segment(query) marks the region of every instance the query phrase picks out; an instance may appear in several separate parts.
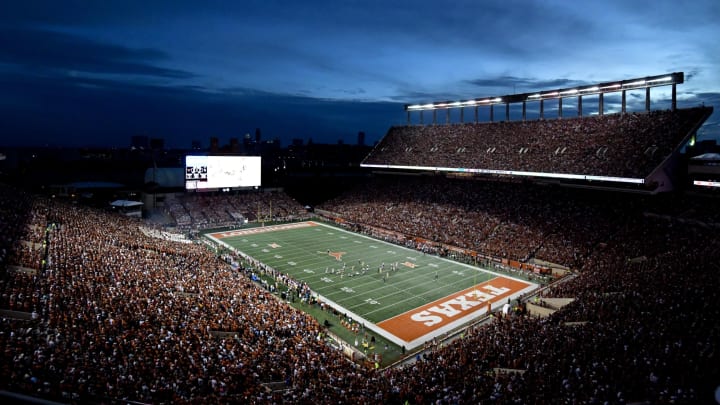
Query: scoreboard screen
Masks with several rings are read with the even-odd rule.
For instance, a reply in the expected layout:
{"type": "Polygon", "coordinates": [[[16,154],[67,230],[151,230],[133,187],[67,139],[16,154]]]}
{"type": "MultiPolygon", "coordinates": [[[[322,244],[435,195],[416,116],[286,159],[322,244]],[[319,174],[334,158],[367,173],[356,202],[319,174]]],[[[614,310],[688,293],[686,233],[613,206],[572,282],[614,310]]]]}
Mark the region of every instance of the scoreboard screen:
{"type": "Polygon", "coordinates": [[[187,155],[185,161],[185,189],[190,190],[213,189],[244,187],[261,187],[261,156],[218,156],[196,155],[187,155]]]}

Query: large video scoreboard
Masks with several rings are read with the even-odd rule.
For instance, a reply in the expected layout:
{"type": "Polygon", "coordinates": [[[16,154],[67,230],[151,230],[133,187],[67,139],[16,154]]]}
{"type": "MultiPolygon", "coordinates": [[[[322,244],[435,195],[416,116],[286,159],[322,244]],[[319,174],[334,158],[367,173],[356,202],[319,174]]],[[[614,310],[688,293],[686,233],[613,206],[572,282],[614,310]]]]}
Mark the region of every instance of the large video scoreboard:
{"type": "Polygon", "coordinates": [[[257,187],[261,186],[261,156],[219,156],[197,155],[187,155],[185,161],[185,189],[190,190],[211,190],[227,188],[234,188],[257,187]]]}

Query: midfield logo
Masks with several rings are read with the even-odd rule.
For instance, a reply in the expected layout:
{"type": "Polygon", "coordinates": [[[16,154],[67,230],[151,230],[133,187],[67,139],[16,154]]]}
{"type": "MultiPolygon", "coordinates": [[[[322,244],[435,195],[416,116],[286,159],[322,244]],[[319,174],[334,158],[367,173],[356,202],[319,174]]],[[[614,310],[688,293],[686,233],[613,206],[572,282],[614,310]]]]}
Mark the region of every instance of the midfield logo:
{"type": "Polygon", "coordinates": [[[337,261],[342,261],[342,256],[347,253],[345,252],[328,252],[328,255],[335,257],[337,261]]]}

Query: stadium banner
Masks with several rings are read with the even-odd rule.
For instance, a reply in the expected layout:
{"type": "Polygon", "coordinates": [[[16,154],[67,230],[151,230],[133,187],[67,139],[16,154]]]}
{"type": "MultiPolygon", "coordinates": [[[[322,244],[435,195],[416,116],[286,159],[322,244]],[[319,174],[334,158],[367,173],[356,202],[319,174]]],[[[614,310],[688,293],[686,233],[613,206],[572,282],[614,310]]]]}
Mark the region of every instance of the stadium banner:
{"type": "Polygon", "coordinates": [[[511,260],[503,259],[503,263],[510,267],[521,270],[532,272],[536,274],[548,275],[552,273],[551,269],[547,267],[543,266],[539,266],[531,263],[523,263],[515,260],[511,260]]]}

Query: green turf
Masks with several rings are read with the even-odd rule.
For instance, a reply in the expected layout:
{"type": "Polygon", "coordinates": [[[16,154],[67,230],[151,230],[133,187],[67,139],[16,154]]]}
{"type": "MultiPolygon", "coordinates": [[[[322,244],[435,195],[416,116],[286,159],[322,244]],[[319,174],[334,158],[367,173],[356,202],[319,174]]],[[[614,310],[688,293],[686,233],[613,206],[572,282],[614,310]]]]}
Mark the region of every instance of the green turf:
{"type": "Polygon", "coordinates": [[[462,264],[346,231],[338,228],[318,223],[319,225],[222,238],[223,242],[267,265],[298,280],[304,281],[320,296],[373,323],[377,323],[495,277],[495,275],[479,268],[462,264]],[[367,264],[370,268],[365,275],[348,276],[354,266],[355,272],[360,271],[361,263],[367,264]],[[341,262],[327,252],[344,252],[341,262]],[[398,271],[389,271],[391,263],[398,263],[398,271]],[[345,275],[341,277],[337,272],[342,267],[345,262],[345,275]],[[387,280],[378,270],[383,262],[387,280]],[[401,263],[413,264],[415,268],[407,267],[401,263]],[[335,269],[335,274],[330,274],[330,269],[335,269]]]}

